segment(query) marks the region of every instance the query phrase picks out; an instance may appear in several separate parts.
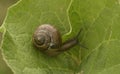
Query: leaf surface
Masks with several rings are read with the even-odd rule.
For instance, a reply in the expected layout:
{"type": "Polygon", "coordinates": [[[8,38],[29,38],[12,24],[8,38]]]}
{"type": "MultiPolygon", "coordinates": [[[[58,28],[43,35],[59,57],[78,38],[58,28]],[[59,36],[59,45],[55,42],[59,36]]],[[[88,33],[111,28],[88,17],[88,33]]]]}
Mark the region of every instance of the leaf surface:
{"type": "Polygon", "coordinates": [[[0,31],[4,33],[3,37],[2,46],[2,50],[4,58],[15,74],[68,74],[72,74],[76,73],[85,74],[105,74],[114,73],[119,74],[120,54],[119,56],[120,48],[120,36],[119,31],[120,23],[120,1],[118,0],[64,0],[33,0],[21,0],[15,5],[10,8],[9,8],[7,17],[6,18],[2,27],[6,27],[5,28],[1,28],[0,31]],[[59,55],[54,57],[51,57],[47,56],[33,47],[32,41],[32,37],[33,33],[38,26],[45,23],[54,25],[61,33],[63,40],[64,41],[76,35],[81,28],[83,30],[82,31],[79,38],[81,44],[74,47],[70,50],[59,55]],[[80,45],[87,47],[89,49],[82,48],[80,45]]]}

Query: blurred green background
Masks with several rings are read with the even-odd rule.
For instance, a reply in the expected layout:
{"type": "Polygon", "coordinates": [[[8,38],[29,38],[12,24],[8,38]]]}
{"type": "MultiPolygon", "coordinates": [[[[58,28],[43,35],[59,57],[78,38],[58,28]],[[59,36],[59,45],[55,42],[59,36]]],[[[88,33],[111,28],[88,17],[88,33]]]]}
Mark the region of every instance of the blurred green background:
{"type": "MultiPolygon", "coordinates": [[[[17,2],[17,0],[0,0],[0,26],[1,26],[3,22],[6,15],[7,9],[9,6],[17,2]]],[[[0,74],[13,74],[13,72],[11,70],[4,61],[2,56],[1,53],[1,49],[0,52],[0,74]]],[[[0,43],[1,41],[1,33],[0,35],[0,43]]]]}

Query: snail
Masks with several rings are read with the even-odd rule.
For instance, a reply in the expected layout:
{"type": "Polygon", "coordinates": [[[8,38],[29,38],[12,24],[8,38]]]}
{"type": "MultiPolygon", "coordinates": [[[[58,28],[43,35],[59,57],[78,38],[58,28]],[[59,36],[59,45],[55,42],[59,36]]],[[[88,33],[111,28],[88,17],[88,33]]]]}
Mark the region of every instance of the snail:
{"type": "Polygon", "coordinates": [[[79,34],[80,36],[81,29],[76,36],[70,39],[69,39],[66,41],[62,43],[61,35],[59,31],[53,26],[48,24],[42,24],[44,25],[40,25],[35,31],[33,35],[32,42],[33,40],[33,45],[38,49],[50,56],[54,56],[59,54],[60,53],[70,49],[71,48],[78,44],[79,40],[78,39],[79,34]]]}

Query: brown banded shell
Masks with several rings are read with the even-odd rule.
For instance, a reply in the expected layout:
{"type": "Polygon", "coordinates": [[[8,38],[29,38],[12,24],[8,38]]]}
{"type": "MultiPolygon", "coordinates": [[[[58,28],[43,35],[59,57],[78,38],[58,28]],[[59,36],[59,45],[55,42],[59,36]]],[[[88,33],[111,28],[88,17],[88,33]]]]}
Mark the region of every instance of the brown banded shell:
{"type": "Polygon", "coordinates": [[[42,24],[44,25],[40,25],[35,31],[33,35],[33,44],[38,48],[40,49],[38,50],[46,51],[44,50],[55,49],[61,47],[62,42],[61,38],[60,33],[56,28],[48,24],[42,24]]]}

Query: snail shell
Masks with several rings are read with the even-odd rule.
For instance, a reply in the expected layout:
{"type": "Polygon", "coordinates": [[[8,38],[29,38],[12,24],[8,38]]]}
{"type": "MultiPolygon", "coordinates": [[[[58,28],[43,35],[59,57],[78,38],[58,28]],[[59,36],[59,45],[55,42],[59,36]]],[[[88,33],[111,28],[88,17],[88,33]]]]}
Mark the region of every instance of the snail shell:
{"type": "Polygon", "coordinates": [[[42,24],[44,25],[40,25],[36,30],[34,33],[33,38],[33,44],[38,48],[43,51],[50,49],[60,48],[61,44],[62,44],[61,35],[60,37],[60,32],[54,27],[48,24],[42,24]]]}

